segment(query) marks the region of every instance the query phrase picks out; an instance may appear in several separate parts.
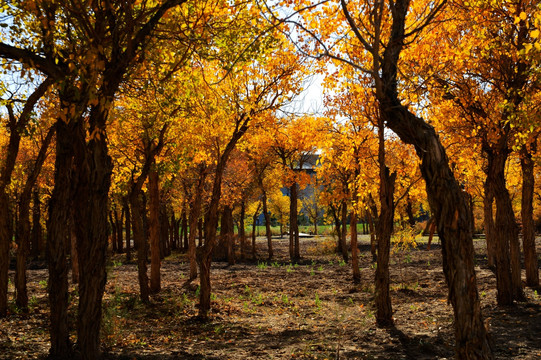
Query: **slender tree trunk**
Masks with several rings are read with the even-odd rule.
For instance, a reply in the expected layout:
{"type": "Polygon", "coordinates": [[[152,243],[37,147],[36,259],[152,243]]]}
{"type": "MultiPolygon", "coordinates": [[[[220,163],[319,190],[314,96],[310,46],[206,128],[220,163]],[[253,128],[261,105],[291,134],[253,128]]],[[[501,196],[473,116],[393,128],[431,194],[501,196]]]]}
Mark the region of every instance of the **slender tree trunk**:
{"type": "Polygon", "coordinates": [[[123,228],[122,225],[123,213],[121,212],[119,217],[119,215],[118,211],[115,207],[114,214],[114,218],[117,236],[117,249],[118,253],[123,253],[124,251],[123,240],[123,236],[122,232],[123,228]]]}
{"type": "Polygon", "coordinates": [[[161,264],[160,237],[160,207],[159,184],[158,173],[156,169],[152,169],[149,174],[149,223],[150,247],[151,260],[150,283],[150,293],[157,293],[161,290],[160,268],[161,264]]]}
{"type": "MultiPolygon", "coordinates": [[[[201,224],[200,215],[201,217],[201,205],[204,183],[204,177],[201,172],[198,181],[195,188],[195,193],[191,201],[190,211],[189,218],[189,230],[188,247],[188,257],[190,265],[189,281],[193,281],[197,276],[196,242],[196,234],[198,223],[201,224]]],[[[200,230],[199,234],[200,238],[202,236],[200,230]]],[[[182,218],[185,219],[185,216],[182,218]]]]}
{"type": "Polygon", "coordinates": [[[113,253],[118,253],[118,249],[117,244],[118,246],[117,239],[117,231],[113,215],[113,211],[112,209],[109,213],[109,221],[111,229],[111,239],[112,249],[113,253]]]}
{"type": "Polygon", "coordinates": [[[257,221],[258,215],[258,211],[256,211],[253,216],[252,219],[253,224],[252,225],[252,258],[255,260],[257,258],[256,241],[257,221]]]}
{"type": "Polygon", "coordinates": [[[342,235],[343,234],[341,228],[342,228],[339,214],[338,212],[340,208],[340,205],[338,210],[336,207],[332,206],[330,208],[335,224],[335,232],[338,239],[337,238],[337,243],[336,252],[340,254],[344,251],[342,250],[343,246],[342,235]]]}
{"type": "Polygon", "coordinates": [[[355,284],[359,284],[361,281],[361,276],[359,266],[358,256],[357,233],[357,214],[354,208],[351,213],[350,221],[351,221],[350,229],[351,233],[351,238],[350,242],[351,246],[352,268],[353,276],[353,280],[355,284]]]}
{"type": "Polygon", "coordinates": [[[137,258],[138,276],[141,300],[145,303],[149,303],[149,296],[150,292],[149,285],[149,281],[147,273],[147,261],[148,243],[146,240],[143,225],[142,203],[141,201],[139,192],[130,194],[131,214],[133,231],[134,243],[137,250],[137,258]]]}
{"type": "Polygon", "coordinates": [[[535,243],[535,233],[533,217],[533,198],[535,183],[534,168],[534,164],[531,153],[535,151],[535,142],[533,142],[531,152],[524,146],[520,150],[521,160],[521,166],[523,175],[521,213],[523,233],[524,262],[526,271],[526,285],[532,287],[539,287],[539,278],[538,261],[535,243]]]}
{"type": "Polygon", "coordinates": [[[6,316],[8,307],[8,273],[10,260],[9,251],[12,240],[12,234],[9,223],[10,222],[9,199],[7,194],[4,189],[0,188],[0,318],[6,316]]]}
{"type": "Polygon", "coordinates": [[[179,219],[178,227],[182,227],[182,236],[179,237],[179,243],[182,242],[183,244],[183,249],[188,250],[189,246],[189,232],[193,231],[194,235],[194,245],[195,243],[195,239],[197,236],[197,218],[196,221],[193,225],[195,227],[191,228],[192,224],[190,222],[190,226],[188,229],[188,217],[186,213],[187,212],[184,212],[180,221],[179,219]]]}
{"type": "Polygon", "coordinates": [[[205,224],[205,244],[202,248],[198,258],[198,262],[200,266],[200,293],[199,316],[205,319],[208,318],[208,314],[211,304],[211,293],[210,270],[212,255],[216,242],[216,234],[218,222],[218,209],[221,196],[221,187],[223,175],[229,157],[239,139],[243,136],[247,129],[249,118],[245,115],[241,115],[236,130],[226,146],[216,165],[215,176],[212,191],[211,199],[208,212],[208,220],[205,224]]]}
{"type": "Polygon", "coordinates": [[[241,251],[240,255],[242,260],[246,260],[246,237],[245,224],[246,208],[244,199],[242,199],[241,202],[241,206],[239,222],[238,232],[240,240],[240,245],[241,251]]]}
{"type": "Polygon", "coordinates": [[[125,237],[126,245],[125,243],[126,251],[126,261],[129,262],[131,261],[131,252],[132,248],[131,243],[131,228],[132,226],[130,206],[128,198],[128,196],[127,196],[123,198],[123,206],[125,217],[124,219],[125,223],[125,237]]]}
{"type": "Polygon", "coordinates": [[[370,249],[372,257],[372,261],[377,261],[377,242],[375,234],[376,234],[375,229],[373,218],[371,212],[371,210],[366,210],[369,225],[370,233],[370,249]]]}
{"type": "Polygon", "coordinates": [[[46,159],[49,146],[52,141],[55,130],[53,126],[48,132],[42,143],[37,157],[31,169],[20,197],[19,206],[19,220],[17,223],[17,229],[16,234],[18,246],[15,282],[16,292],[16,305],[24,311],[28,311],[28,302],[26,268],[27,259],[30,252],[30,205],[32,194],[32,190],[37,180],[38,176],[41,171],[42,166],[46,159]]]}
{"type": "Polygon", "coordinates": [[[31,257],[36,258],[40,256],[42,247],[42,237],[43,232],[41,222],[41,206],[39,189],[40,188],[36,187],[33,193],[32,221],[32,228],[30,237],[31,241],[31,257]]]}
{"type": "Polygon", "coordinates": [[[345,262],[348,262],[348,257],[347,236],[347,205],[346,200],[343,200],[341,206],[341,222],[342,226],[341,230],[342,234],[340,238],[341,244],[340,249],[341,247],[342,256],[345,262]]]}
{"type": "Polygon", "coordinates": [[[198,245],[199,247],[203,246],[204,231],[203,220],[201,217],[198,221],[198,245]]]}
{"type": "Polygon", "coordinates": [[[290,218],[289,241],[289,249],[290,257],[291,261],[295,261],[299,259],[296,256],[295,245],[296,235],[298,231],[297,220],[297,184],[293,183],[289,188],[290,192],[290,218]]]}
{"type": "Polygon", "coordinates": [[[269,214],[267,202],[267,196],[265,191],[263,189],[263,192],[261,200],[263,208],[263,212],[265,220],[266,233],[268,249],[268,259],[269,261],[274,257],[272,241],[271,224],[270,214],[269,214]]]}

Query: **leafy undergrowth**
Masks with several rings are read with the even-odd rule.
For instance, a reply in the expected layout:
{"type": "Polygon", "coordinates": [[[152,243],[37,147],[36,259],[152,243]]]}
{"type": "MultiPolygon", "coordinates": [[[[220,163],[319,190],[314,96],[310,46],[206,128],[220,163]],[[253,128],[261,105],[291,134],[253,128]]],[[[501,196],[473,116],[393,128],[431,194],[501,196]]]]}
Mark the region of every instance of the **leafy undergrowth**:
{"type": "MultiPolygon", "coordinates": [[[[419,247],[393,253],[391,263],[391,287],[395,324],[394,328],[382,329],[375,327],[373,302],[374,292],[374,268],[366,239],[361,240],[361,264],[362,284],[352,284],[350,266],[329,251],[329,240],[324,238],[301,239],[303,259],[296,264],[289,263],[287,240],[275,239],[275,259],[270,262],[259,260],[240,261],[232,266],[215,262],[212,273],[212,311],[208,322],[200,322],[197,317],[198,282],[183,288],[188,267],[183,254],[175,254],[162,262],[162,292],[153,296],[150,306],[139,302],[136,265],[122,263],[123,257],[115,256],[109,268],[103,315],[102,338],[105,358],[110,359],[435,359],[453,358],[452,308],[447,304],[445,280],[441,268],[441,250],[436,243],[429,252],[421,241],[419,247]]],[[[541,358],[541,298],[537,292],[526,289],[529,301],[512,308],[497,308],[495,301],[495,276],[486,267],[484,257],[480,254],[477,258],[477,271],[480,295],[486,322],[489,326],[497,358],[530,359],[541,358]]],[[[29,270],[30,314],[21,314],[12,306],[10,316],[0,321],[0,359],[27,359],[45,357],[48,350],[48,305],[46,293],[46,269],[29,270]]],[[[77,294],[76,286],[71,285],[71,322],[74,329],[77,294]]],[[[259,256],[264,257],[265,246],[262,238],[259,243],[259,256]]],[[[479,254],[483,253],[482,242],[476,242],[479,254]]]]}

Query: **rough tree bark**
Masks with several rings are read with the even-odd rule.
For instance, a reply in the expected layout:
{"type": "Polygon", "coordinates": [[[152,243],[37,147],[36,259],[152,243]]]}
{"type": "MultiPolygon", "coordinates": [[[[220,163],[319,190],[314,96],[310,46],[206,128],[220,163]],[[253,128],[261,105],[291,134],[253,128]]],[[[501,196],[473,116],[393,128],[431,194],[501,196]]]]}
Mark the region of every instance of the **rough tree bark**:
{"type": "MultiPolygon", "coordinates": [[[[159,184],[159,179],[157,170],[154,167],[149,174],[148,189],[149,187],[149,224],[150,246],[151,261],[150,284],[150,293],[157,293],[161,290],[160,271],[161,262],[160,253],[160,207],[159,184]]],[[[153,161],[153,166],[156,166],[155,161],[153,161]]]]}
{"type": "Polygon", "coordinates": [[[379,189],[380,211],[376,227],[377,243],[377,264],[375,278],[375,294],[376,316],[376,322],[379,327],[385,327],[392,326],[394,323],[392,316],[392,307],[390,295],[389,260],[390,252],[391,236],[393,231],[394,213],[395,206],[394,199],[394,193],[396,176],[396,172],[391,173],[385,162],[385,150],[384,127],[383,119],[378,119],[378,136],[379,140],[378,153],[379,175],[379,189]]]}
{"type": "Polygon", "coordinates": [[[33,258],[37,258],[40,256],[42,249],[42,243],[43,231],[41,223],[41,209],[40,192],[38,187],[35,187],[33,194],[32,217],[32,228],[30,237],[31,247],[31,255],[33,258]]]}
{"type": "Polygon", "coordinates": [[[526,272],[526,285],[532,287],[539,287],[539,276],[538,261],[535,244],[535,233],[533,217],[533,198],[535,181],[534,170],[534,162],[532,158],[532,153],[535,152],[535,142],[532,142],[530,151],[525,145],[521,148],[520,153],[521,165],[523,178],[522,189],[522,202],[521,211],[523,239],[524,261],[526,272]]]}
{"type": "MultiPolygon", "coordinates": [[[[473,256],[474,252],[471,228],[472,213],[450,168],[446,153],[433,127],[411,112],[401,102],[398,95],[398,62],[406,40],[406,18],[410,4],[410,0],[397,0],[390,3],[392,20],[389,35],[383,55],[378,54],[380,44],[377,40],[374,53],[374,70],[371,74],[373,78],[381,116],[387,126],[397,134],[403,142],[413,145],[421,161],[421,170],[425,183],[430,206],[437,220],[439,236],[442,244],[443,262],[443,269],[449,289],[449,299],[453,307],[457,358],[464,359],[493,359],[492,351],[484,324],[479,300],[473,256]]],[[[349,13],[345,0],[340,0],[346,18],[352,29],[356,30],[355,35],[363,40],[354,20],[349,13]]],[[[437,6],[433,11],[439,11],[437,6]]]]}

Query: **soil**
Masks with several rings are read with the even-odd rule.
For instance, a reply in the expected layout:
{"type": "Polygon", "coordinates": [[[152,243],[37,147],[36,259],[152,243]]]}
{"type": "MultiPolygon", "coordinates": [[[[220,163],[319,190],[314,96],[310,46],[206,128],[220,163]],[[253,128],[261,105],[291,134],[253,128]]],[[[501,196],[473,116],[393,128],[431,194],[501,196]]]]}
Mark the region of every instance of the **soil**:
{"type": "MultiPolygon", "coordinates": [[[[228,267],[226,263],[214,263],[212,271],[213,301],[210,320],[204,323],[197,318],[197,281],[189,286],[184,286],[188,268],[184,254],[174,254],[162,261],[162,291],[152,297],[150,306],[139,302],[136,264],[126,262],[123,255],[113,256],[108,272],[108,280],[104,302],[102,341],[105,359],[411,359],[449,359],[454,357],[453,311],[447,300],[447,290],[442,270],[441,248],[436,242],[429,251],[423,243],[414,249],[393,252],[391,262],[391,290],[395,327],[383,329],[375,327],[373,302],[374,292],[374,266],[366,237],[360,237],[361,285],[353,285],[350,266],[332,252],[333,240],[323,237],[301,238],[301,261],[292,265],[288,258],[288,244],[286,239],[274,239],[275,258],[272,262],[247,260],[228,267]]],[[[479,292],[486,323],[489,327],[496,359],[541,359],[541,294],[529,288],[525,289],[528,301],[509,308],[496,307],[495,275],[486,265],[484,240],[476,240],[476,267],[479,292]]],[[[12,306],[9,316],[0,320],[0,359],[30,359],[46,357],[48,350],[48,302],[46,294],[47,272],[43,263],[33,263],[29,272],[30,313],[24,315],[12,306]]],[[[71,324],[75,330],[76,285],[70,286],[72,299],[71,324]]],[[[259,258],[265,258],[265,238],[257,241],[259,258]]],[[[538,254],[541,249],[538,238],[538,254]]]]}

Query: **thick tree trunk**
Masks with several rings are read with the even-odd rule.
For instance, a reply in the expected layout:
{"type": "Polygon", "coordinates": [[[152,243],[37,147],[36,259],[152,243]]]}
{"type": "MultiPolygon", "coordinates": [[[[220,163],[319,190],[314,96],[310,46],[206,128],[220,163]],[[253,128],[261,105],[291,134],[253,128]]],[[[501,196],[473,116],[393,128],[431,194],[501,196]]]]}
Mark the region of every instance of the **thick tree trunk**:
{"type": "MultiPolygon", "coordinates": [[[[405,41],[406,16],[408,12],[409,0],[396,0],[393,5],[391,28],[383,55],[380,60],[374,62],[378,66],[373,76],[380,113],[387,126],[397,134],[403,142],[414,145],[417,154],[421,160],[421,171],[425,181],[429,203],[438,224],[438,234],[442,243],[443,267],[449,290],[449,299],[453,307],[457,358],[464,359],[492,359],[493,357],[483,319],[478,295],[474,261],[473,235],[471,229],[472,214],[457,182],[453,176],[446,153],[433,127],[409,111],[407,107],[401,104],[398,94],[398,63],[405,41]]],[[[345,2],[341,2],[350,23],[355,24],[345,7],[345,2]]]]}
{"type": "Polygon", "coordinates": [[[488,176],[485,180],[484,187],[483,211],[484,219],[484,226],[485,236],[487,248],[487,256],[488,264],[489,268],[494,269],[496,268],[496,258],[497,254],[496,247],[495,229],[493,209],[494,197],[490,186],[488,176]]]}
{"type": "Polygon", "coordinates": [[[267,196],[265,191],[264,190],[262,196],[261,200],[263,208],[263,212],[265,220],[266,235],[267,239],[268,253],[268,259],[269,261],[274,257],[272,241],[271,224],[270,214],[269,214],[267,202],[267,196]]]}
{"type": "Polygon", "coordinates": [[[147,262],[148,242],[146,241],[143,223],[142,203],[140,198],[140,194],[138,192],[130,194],[131,213],[133,232],[134,244],[137,250],[137,258],[138,276],[141,300],[145,303],[149,303],[149,295],[150,291],[149,286],[149,281],[147,273],[147,262]]]}
{"type": "Polygon", "coordinates": [[[41,223],[41,206],[39,188],[36,188],[33,193],[32,219],[32,228],[30,237],[31,239],[31,257],[36,258],[40,256],[42,249],[42,245],[43,231],[41,223]]]}
{"type": "Polygon", "coordinates": [[[74,221],[71,217],[69,226],[70,230],[70,234],[68,240],[70,244],[70,257],[72,276],[72,282],[78,285],[80,276],[79,271],[79,264],[77,250],[77,238],[74,221]]]}
{"type": "Polygon", "coordinates": [[[392,316],[392,307],[390,295],[389,261],[391,240],[391,236],[393,231],[394,213],[395,208],[394,199],[396,172],[391,173],[386,164],[384,129],[384,121],[380,118],[378,121],[378,132],[379,144],[378,153],[379,175],[379,190],[380,212],[376,228],[378,249],[377,252],[377,264],[375,278],[375,290],[376,322],[379,327],[385,327],[392,326],[394,323],[392,316]]]}
{"type": "Polygon", "coordinates": [[[351,241],[350,239],[351,248],[352,266],[353,280],[355,284],[359,284],[361,281],[361,276],[359,266],[358,256],[357,233],[357,215],[356,210],[352,210],[350,219],[351,223],[350,227],[351,235],[351,241]]]}
{"type": "Polygon", "coordinates": [[[161,262],[160,239],[160,207],[159,184],[158,173],[156,169],[152,169],[149,174],[149,180],[148,184],[149,192],[149,224],[150,246],[151,261],[150,282],[150,293],[157,293],[161,290],[160,271],[161,262]]]}
{"type": "Polygon", "coordinates": [[[69,338],[68,315],[68,274],[67,249],[69,248],[67,243],[71,210],[72,209],[71,194],[74,181],[73,166],[73,152],[71,141],[73,135],[75,123],[66,124],[63,120],[58,120],[56,124],[57,130],[54,186],[49,205],[49,217],[47,223],[47,235],[46,250],[49,274],[48,281],[48,288],[50,311],[50,336],[51,346],[49,354],[51,358],[69,358],[72,353],[72,347],[69,338]]]}
{"type": "Polygon", "coordinates": [[[99,340],[102,310],[102,299],[106,282],[106,263],[108,236],[108,196],[111,180],[113,165],[108,153],[105,125],[107,117],[107,108],[97,107],[91,110],[89,132],[96,131],[102,136],[91,138],[87,143],[85,131],[77,132],[76,137],[72,140],[75,145],[75,166],[77,173],[77,186],[74,195],[74,217],[76,226],[77,250],[79,265],[79,303],[77,317],[77,325],[78,343],[83,359],[97,359],[100,355],[99,340]]]}
{"type": "Polygon", "coordinates": [[[490,193],[494,195],[496,206],[495,228],[493,233],[496,250],[496,258],[497,300],[499,305],[511,305],[514,300],[523,300],[524,296],[521,283],[521,279],[520,250],[518,236],[518,227],[515,218],[510,197],[506,187],[505,172],[505,164],[507,160],[508,150],[502,151],[487,151],[488,162],[487,169],[487,185],[490,189],[490,193]]]}
{"type": "Polygon", "coordinates": [[[345,262],[348,262],[348,257],[347,236],[347,202],[343,199],[341,206],[341,222],[342,226],[341,230],[342,234],[340,238],[341,244],[340,246],[341,250],[341,255],[345,262]]]}
{"type": "Polygon", "coordinates": [[[538,261],[535,243],[535,233],[533,217],[533,198],[535,181],[534,170],[534,164],[531,153],[535,150],[535,141],[532,145],[532,151],[528,151],[527,147],[523,146],[520,151],[523,182],[522,183],[522,198],[521,209],[522,227],[523,239],[524,261],[526,272],[526,285],[532,287],[539,287],[539,276],[538,261]]]}

